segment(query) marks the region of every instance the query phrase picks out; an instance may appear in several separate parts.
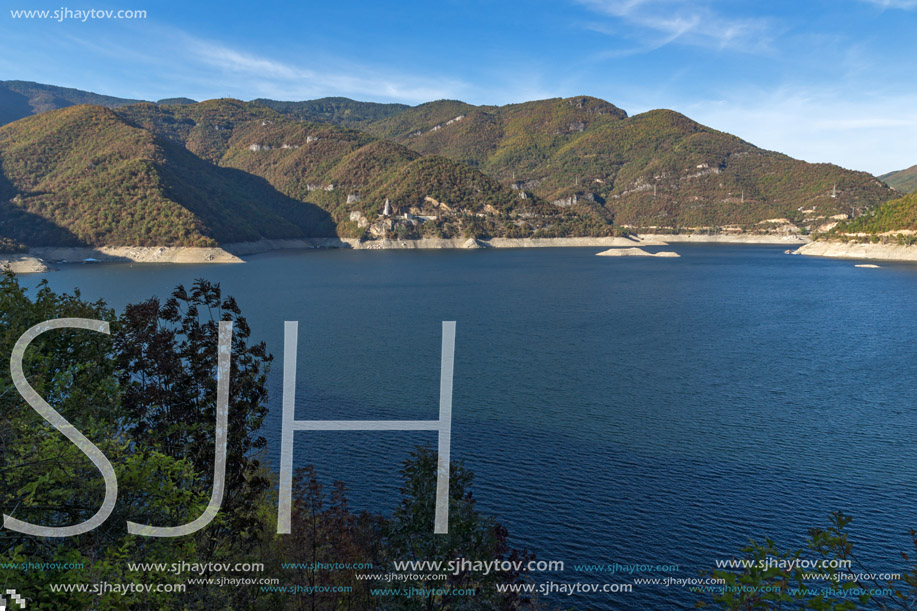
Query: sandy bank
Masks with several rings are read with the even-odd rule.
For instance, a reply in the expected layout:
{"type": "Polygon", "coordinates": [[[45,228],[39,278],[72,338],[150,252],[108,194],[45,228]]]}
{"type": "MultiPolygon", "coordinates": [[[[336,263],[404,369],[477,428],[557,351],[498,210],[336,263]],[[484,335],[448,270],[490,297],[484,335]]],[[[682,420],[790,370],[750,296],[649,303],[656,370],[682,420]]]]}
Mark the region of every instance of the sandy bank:
{"type": "Polygon", "coordinates": [[[240,263],[242,260],[220,248],[168,247],[113,247],[79,248],[39,247],[29,249],[29,255],[39,257],[49,263],[57,262],[76,263],[91,259],[101,262],[175,263],[240,263]]]}
{"type": "Polygon", "coordinates": [[[795,254],[814,256],[851,259],[883,260],[896,261],[917,261],[917,246],[904,246],[895,244],[849,243],[830,241],[816,241],[805,245],[795,251],[795,254]]]}
{"type": "Polygon", "coordinates": [[[166,247],[101,247],[97,248],[81,247],[39,247],[30,249],[29,254],[0,255],[0,267],[8,267],[18,274],[29,273],[39,273],[49,271],[54,263],[80,263],[89,260],[100,263],[124,262],[147,263],[175,263],[179,264],[202,263],[243,263],[242,259],[220,248],[166,247]]]}
{"type": "Polygon", "coordinates": [[[0,269],[11,269],[15,274],[38,273],[47,272],[49,269],[42,259],[30,255],[16,254],[4,254],[0,256],[0,269]]]}
{"type": "Polygon", "coordinates": [[[679,253],[668,251],[664,251],[656,253],[651,253],[638,248],[613,248],[597,253],[597,256],[630,256],[653,257],[680,257],[679,253]]]}
{"type": "Polygon", "coordinates": [[[777,245],[798,245],[810,243],[810,239],[806,237],[792,234],[787,235],[777,234],[716,234],[712,235],[702,234],[644,234],[639,237],[644,239],[658,241],[671,244],[678,243],[715,243],[777,245]]]}

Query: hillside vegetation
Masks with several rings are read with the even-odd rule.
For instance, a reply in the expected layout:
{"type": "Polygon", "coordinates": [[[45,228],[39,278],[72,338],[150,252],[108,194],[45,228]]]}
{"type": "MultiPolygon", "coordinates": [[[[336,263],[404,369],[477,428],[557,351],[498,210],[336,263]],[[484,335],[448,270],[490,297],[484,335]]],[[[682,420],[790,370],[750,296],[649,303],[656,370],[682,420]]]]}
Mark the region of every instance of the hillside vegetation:
{"type": "MultiPolygon", "coordinates": [[[[440,156],[422,156],[400,144],[380,140],[367,133],[329,124],[293,120],[258,103],[248,103],[227,99],[186,106],[166,107],[143,103],[118,110],[123,119],[176,142],[202,158],[220,166],[234,168],[262,178],[290,198],[315,204],[331,215],[342,237],[444,237],[527,236],[541,232],[574,231],[579,217],[574,211],[560,209],[537,198],[528,198],[475,169],[440,156]],[[387,200],[392,213],[383,217],[387,200]]],[[[590,217],[591,233],[611,236],[621,231],[606,220],[590,217]]]]}
{"type": "MultiPolygon", "coordinates": [[[[172,104],[106,99],[118,108],[72,106],[27,117],[0,128],[0,250],[11,251],[39,245],[200,246],[267,239],[337,236],[354,238],[603,236],[637,232],[747,231],[789,234],[829,231],[842,221],[859,217],[895,196],[896,192],[872,176],[827,164],[812,164],[758,148],[734,136],[705,127],[674,111],[656,110],[633,116],[604,100],[582,96],[495,107],[443,100],[413,107],[329,98],[308,102],[169,99],[172,104]]],[[[31,99],[51,90],[39,85],[31,99]]]]}
{"type": "Polygon", "coordinates": [[[879,177],[882,180],[888,185],[905,194],[917,191],[917,165],[906,169],[885,174],[879,177]]]}
{"type": "Polygon", "coordinates": [[[139,101],[97,94],[81,90],[23,81],[0,81],[0,126],[31,115],[75,105],[86,104],[114,107],[135,103],[139,101]]]}
{"type": "Polygon", "coordinates": [[[369,125],[368,132],[395,140],[423,154],[442,155],[480,169],[498,181],[560,205],[599,204],[615,223],[638,228],[682,229],[735,227],[750,230],[781,226],[787,230],[813,231],[837,214],[855,216],[893,196],[893,192],[870,175],[827,164],[810,164],[755,147],[737,137],[705,127],[674,111],[656,110],[632,117],[613,105],[588,96],[494,107],[476,107],[451,100],[422,105],[369,125]]]}
{"type": "MultiPolygon", "coordinates": [[[[0,81],[0,126],[31,115],[75,105],[97,105],[112,108],[144,102],[140,100],[103,95],[81,90],[25,81],[0,81]]],[[[360,127],[402,112],[411,107],[404,104],[386,104],[356,101],[341,97],[329,97],[307,101],[281,101],[259,98],[254,103],[277,111],[294,119],[332,123],[348,127],[360,127]]],[[[181,105],[196,104],[195,100],[185,97],[174,97],[157,100],[157,105],[181,105]]]]}
{"type": "MultiPolygon", "coordinates": [[[[515,207],[521,196],[476,170],[441,157],[424,157],[398,144],[378,140],[368,134],[327,124],[293,121],[261,105],[230,100],[216,100],[198,104],[169,106],[141,103],[114,111],[98,106],[74,106],[33,116],[0,128],[0,247],[5,251],[22,250],[24,246],[79,245],[106,246],[202,246],[265,239],[341,236],[352,237],[385,237],[531,235],[539,231],[575,231],[577,215],[532,198],[515,207]]],[[[603,235],[615,234],[618,228],[599,220],[589,231],[603,235]]]]}
{"type": "Polygon", "coordinates": [[[111,110],[95,106],[76,106],[27,118],[0,128],[0,235],[10,241],[31,246],[90,245],[208,246],[223,242],[334,234],[333,224],[319,209],[284,196],[258,177],[212,165],[183,148],[125,122],[111,110]]]}
{"type": "Polygon", "coordinates": [[[264,99],[254,99],[252,103],[262,105],[292,118],[306,121],[325,122],[340,125],[347,127],[359,128],[379,120],[396,115],[411,107],[404,104],[386,104],[355,101],[344,97],[328,97],[314,100],[293,102],[264,99]]]}
{"type": "Polygon", "coordinates": [[[917,241],[912,234],[917,232],[917,193],[912,193],[887,202],[866,214],[853,220],[839,224],[830,234],[834,237],[844,237],[848,234],[870,234],[876,238],[884,237],[901,243],[912,244],[917,241]]]}

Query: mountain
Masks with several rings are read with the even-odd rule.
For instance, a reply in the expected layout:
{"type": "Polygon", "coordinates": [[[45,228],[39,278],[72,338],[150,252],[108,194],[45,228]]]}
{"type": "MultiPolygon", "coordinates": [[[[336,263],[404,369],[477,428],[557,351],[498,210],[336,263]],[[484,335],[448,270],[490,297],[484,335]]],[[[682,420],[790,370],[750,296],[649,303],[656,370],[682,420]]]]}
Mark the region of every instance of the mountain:
{"type": "Polygon", "coordinates": [[[110,109],[97,106],[74,106],[29,117],[0,128],[0,234],[8,248],[16,243],[31,246],[83,245],[98,246],[202,246],[267,238],[295,238],[310,235],[334,235],[334,225],[320,208],[286,197],[257,176],[207,163],[183,147],[127,123],[110,109]]]}
{"type": "Polygon", "coordinates": [[[23,81],[0,81],[0,126],[31,115],[65,107],[82,104],[98,105],[112,108],[138,102],[139,100],[126,99],[97,94],[81,90],[23,81]]]}
{"type": "Polygon", "coordinates": [[[122,119],[182,146],[200,158],[223,167],[231,167],[262,178],[287,197],[316,204],[332,216],[342,237],[377,237],[390,234],[402,237],[424,237],[566,235],[575,233],[613,235],[620,231],[601,215],[575,214],[510,189],[475,169],[439,156],[423,156],[401,145],[379,139],[363,132],[330,124],[294,120],[258,103],[226,99],[181,106],[134,105],[117,110],[122,119]],[[393,212],[392,218],[381,217],[387,200],[393,212]]]}
{"type": "Polygon", "coordinates": [[[781,227],[788,230],[815,230],[831,217],[841,214],[854,216],[893,197],[893,192],[869,174],[851,171],[829,164],[811,164],[756,147],[732,135],[711,129],[671,110],[656,110],[630,117],[622,110],[603,100],[583,96],[500,106],[474,106],[451,100],[421,105],[366,126],[367,132],[396,141],[422,154],[441,155],[479,169],[497,181],[563,206],[600,206],[616,224],[637,228],[669,229],[734,227],[748,230],[781,227]]]}
{"type": "Polygon", "coordinates": [[[582,96],[501,106],[476,106],[448,99],[412,107],[361,103],[341,98],[297,103],[225,99],[200,102],[176,98],[165,104],[127,101],[111,109],[100,106],[73,106],[23,118],[0,128],[0,248],[8,250],[41,245],[208,245],[273,238],[332,236],[359,238],[608,236],[637,230],[661,232],[708,231],[825,232],[842,220],[858,217],[894,197],[896,192],[870,175],[827,164],[811,164],[759,148],[736,137],[699,124],[673,111],[657,110],[633,116],[603,100],[582,96]]]}
{"type": "Polygon", "coordinates": [[[161,105],[180,105],[195,104],[198,102],[190,98],[182,97],[175,98],[167,98],[156,101],[156,104],[161,105]]]}
{"type": "Polygon", "coordinates": [[[308,121],[325,122],[352,128],[360,128],[370,123],[396,115],[411,107],[403,104],[388,104],[361,102],[342,97],[329,97],[315,100],[294,102],[263,99],[254,99],[253,103],[262,105],[292,118],[308,121]]]}
{"type": "MultiPolygon", "coordinates": [[[[97,94],[81,90],[24,81],[0,81],[0,125],[8,123],[38,113],[80,104],[104,106],[114,108],[144,101],[97,94]]],[[[279,101],[261,98],[252,101],[295,119],[330,123],[355,128],[398,114],[411,107],[403,104],[386,104],[354,101],[343,97],[329,97],[307,101],[279,101]]],[[[156,105],[190,105],[198,102],[186,97],[175,97],[157,100],[156,105]]]]}
{"type": "MultiPolygon", "coordinates": [[[[561,235],[587,230],[570,223],[572,218],[588,220],[589,233],[605,233],[610,225],[654,231],[766,230],[788,232],[821,231],[842,215],[853,218],[896,195],[870,175],[827,164],[811,164],[759,148],[736,137],[702,125],[670,110],[656,110],[632,116],[609,102],[585,96],[498,106],[476,106],[452,99],[414,106],[367,103],[338,97],[292,103],[263,99],[214,107],[213,101],[198,104],[187,98],[171,98],[152,104],[33,83],[6,81],[0,89],[0,117],[14,118],[53,107],[87,101],[120,109],[124,118],[181,144],[196,155],[216,165],[247,164],[245,155],[228,155],[228,140],[235,130],[223,128],[243,121],[286,119],[284,130],[297,121],[361,130],[374,139],[392,141],[422,155],[442,157],[477,170],[530,202],[552,202],[564,223],[513,223],[495,231],[523,232],[531,229],[561,235]],[[172,109],[157,115],[151,108],[172,109]]],[[[319,201],[337,217],[347,210],[327,195],[306,192],[295,184],[302,176],[279,176],[279,171],[278,166],[249,168],[299,201],[319,201]]],[[[307,176],[314,183],[325,179],[321,172],[307,176]]]]}
{"type": "Polygon", "coordinates": [[[879,177],[883,181],[890,186],[903,193],[911,193],[917,191],[917,165],[906,169],[885,174],[879,177]]]}
{"type": "Polygon", "coordinates": [[[600,219],[585,220],[535,198],[524,198],[478,171],[442,157],[422,156],[400,145],[379,140],[367,134],[333,125],[292,120],[263,106],[231,100],[216,100],[197,104],[169,106],[141,103],[113,110],[97,106],[77,106],[46,112],[0,127],[0,247],[14,251],[24,246],[79,245],[102,246],[204,246],[254,240],[325,236],[378,237],[529,235],[540,230],[577,232],[588,223],[600,235],[614,234],[618,229],[600,219]]]}

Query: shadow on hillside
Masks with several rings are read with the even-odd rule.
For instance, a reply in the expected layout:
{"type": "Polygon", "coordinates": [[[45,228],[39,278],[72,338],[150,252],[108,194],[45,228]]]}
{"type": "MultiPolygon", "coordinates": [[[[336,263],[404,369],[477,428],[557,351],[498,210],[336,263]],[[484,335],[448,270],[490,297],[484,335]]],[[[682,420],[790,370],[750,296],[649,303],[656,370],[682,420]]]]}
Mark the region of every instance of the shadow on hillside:
{"type": "Polygon", "coordinates": [[[27,97],[21,94],[11,90],[4,85],[0,85],[0,125],[4,125],[25,117],[30,116],[33,112],[27,97]]]}
{"type": "Polygon", "coordinates": [[[29,254],[41,257],[50,263],[63,259],[73,262],[80,262],[86,259],[94,259],[109,262],[128,262],[128,258],[104,254],[89,246],[69,230],[56,224],[52,221],[32,212],[20,208],[11,201],[17,196],[17,191],[7,177],[0,172],[0,253],[11,250],[9,242],[27,245],[29,254]]]}
{"type": "Polygon", "coordinates": [[[31,247],[53,246],[74,247],[83,247],[88,246],[70,231],[39,215],[20,208],[11,201],[16,197],[17,193],[16,189],[4,175],[0,172],[0,236],[31,247]]]}
{"type": "Polygon", "coordinates": [[[157,139],[170,160],[162,166],[167,196],[197,216],[203,223],[202,233],[222,244],[255,241],[263,239],[296,239],[312,237],[336,237],[336,226],[330,214],[315,204],[300,201],[285,195],[273,187],[267,180],[241,170],[214,165],[198,157],[183,147],[165,139],[157,139]]]}

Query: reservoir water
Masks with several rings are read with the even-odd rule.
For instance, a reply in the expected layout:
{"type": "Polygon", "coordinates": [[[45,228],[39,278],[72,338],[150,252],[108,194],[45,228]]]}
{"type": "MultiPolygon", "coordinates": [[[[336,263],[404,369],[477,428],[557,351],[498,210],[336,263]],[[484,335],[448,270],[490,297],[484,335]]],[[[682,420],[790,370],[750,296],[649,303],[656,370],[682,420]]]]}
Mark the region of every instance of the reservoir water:
{"type": "MultiPolygon", "coordinates": [[[[289,251],[253,256],[243,265],[131,266],[67,266],[44,277],[57,292],[79,288],[86,299],[102,298],[118,308],[203,277],[221,283],[224,293],[235,296],[258,339],[277,357],[270,375],[271,411],[263,428],[272,462],[279,454],[283,321],[300,321],[297,418],[436,419],[438,411],[441,320],[457,321],[452,456],[475,473],[473,489],[479,507],[507,526],[513,544],[535,551],[539,559],[565,561],[565,572],[535,576],[535,582],[620,583],[636,577],[691,577],[738,552],[751,539],[775,538],[782,547],[803,546],[808,527],[827,526],[828,512],[840,509],[854,518],[849,528],[855,548],[874,572],[900,570],[910,527],[917,527],[917,265],[885,263],[880,270],[855,268],[853,262],[786,256],[781,246],[676,245],[680,259],[594,257],[599,248],[454,251],[289,251]],[[678,564],[678,572],[627,576],[576,571],[574,564],[678,564]]],[[[324,480],[345,480],[353,507],[388,512],[398,501],[398,468],[413,445],[436,442],[430,432],[297,432],[295,454],[297,465],[314,464],[324,480]]],[[[699,597],[683,588],[639,585],[631,593],[546,598],[552,605],[616,609],[690,609],[699,597]]],[[[23,285],[36,286],[40,276],[23,276],[23,285]]]]}

